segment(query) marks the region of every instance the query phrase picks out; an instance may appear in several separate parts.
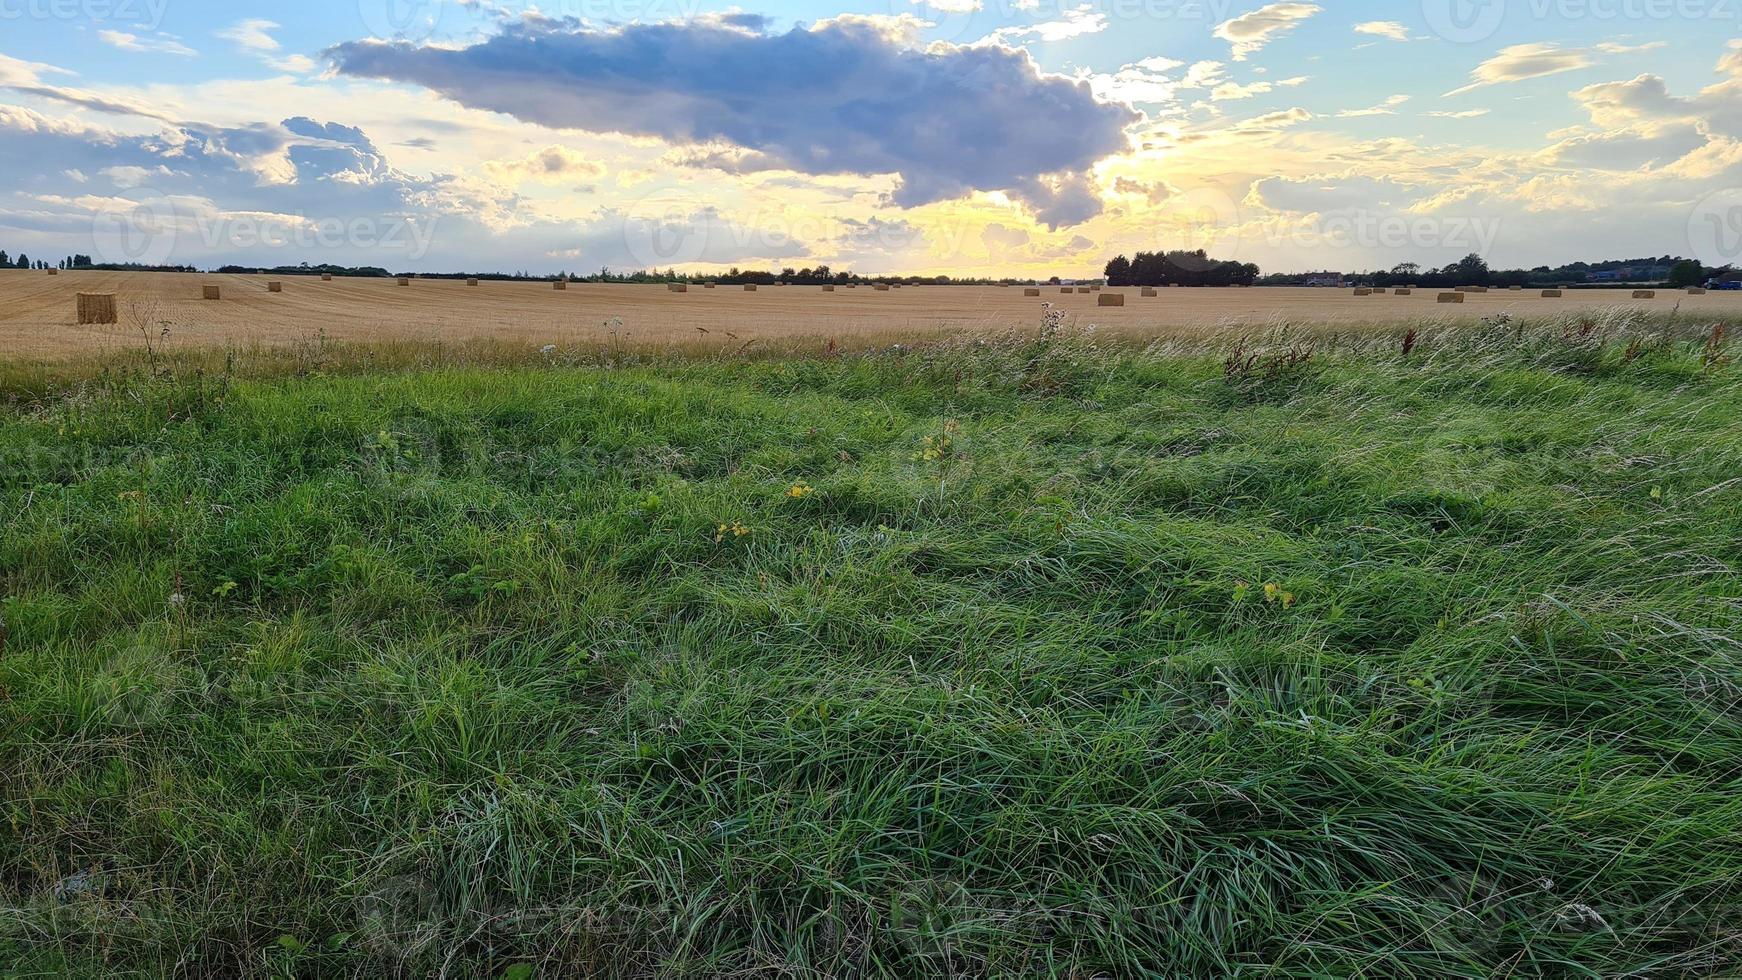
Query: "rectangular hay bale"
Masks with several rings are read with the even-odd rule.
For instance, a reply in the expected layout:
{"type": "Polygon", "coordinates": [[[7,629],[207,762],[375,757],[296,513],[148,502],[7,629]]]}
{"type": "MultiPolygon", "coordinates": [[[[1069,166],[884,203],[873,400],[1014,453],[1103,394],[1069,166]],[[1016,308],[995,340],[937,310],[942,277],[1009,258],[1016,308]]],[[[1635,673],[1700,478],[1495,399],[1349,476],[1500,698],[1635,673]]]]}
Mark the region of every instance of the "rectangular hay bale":
{"type": "Polygon", "coordinates": [[[1440,293],[1437,302],[1443,304],[1461,304],[1465,302],[1465,293],[1461,292],[1440,293]]]}
{"type": "Polygon", "coordinates": [[[675,293],[687,293],[688,288],[687,284],[679,283],[668,284],[668,291],[675,293]]]}
{"type": "Polygon", "coordinates": [[[1159,294],[1157,289],[1153,287],[1143,287],[1140,292],[1140,297],[1150,298],[1157,297],[1159,294]]]}
{"type": "Polygon", "coordinates": [[[1655,299],[1657,294],[1654,290],[1635,290],[1632,294],[1632,299],[1655,299]]]}
{"type": "Polygon", "coordinates": [[[283,293],[283,283],[280,281],[272,281],[267,283],[267,290],[271,293],[283,293]]]}
{"type": "Polygon", "coordinates": [[[333,281],[333,275],[330,273],[322,273],[321,276],[321,281],[326,282],[333,281]]]}
{"type": "Polygon", "coordinates": [[[1024,288],[1024,297],[1039,297],[1042,291],[1038,288],[1024,288]]]}
{"type": "Polygon", "coordinates": [[[221,299],[221,293],[220,286],[216,285],[202,285],[202,299],[209,301],[221,299]]]}
{"type": "Polygon", "coordinates": [[[408,287],[410,284],[410,277],[398,277],[396,281],[398,286],[403,287],[408,287]]]}
{"type": "Polygon", "coordinates": [[[1121,293],[1103,293],[1097,296],[1097,305],[1100,307],[1123,307],[1125,304],[1125,296],[1121,293]]]}
{"type": "Polygon", "coordinates": [[[1563,290],[1559,289],[1543,289],[1541,292],[1541,298],[1561,298],[1563,295],[1563,290]]]}
{"type": "Polygon", "coordinates": [[[76,298],[77,323],[82,324],[116,324],[118,320],[115,295],[111,293],[77,293],[76,298]]]}

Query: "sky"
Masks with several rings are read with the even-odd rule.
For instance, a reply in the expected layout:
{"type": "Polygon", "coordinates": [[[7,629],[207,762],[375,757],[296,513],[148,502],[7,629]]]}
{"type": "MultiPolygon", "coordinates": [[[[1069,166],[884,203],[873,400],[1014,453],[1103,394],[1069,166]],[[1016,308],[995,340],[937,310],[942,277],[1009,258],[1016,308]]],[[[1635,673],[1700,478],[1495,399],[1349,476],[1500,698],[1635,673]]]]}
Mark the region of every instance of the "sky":
{"type": "Polygon", "coordinates": [[[829,267],[869,274],[1094,275],[1112,255],[1188,247],[1278,272],[1446,265],[1473,251],[1503,268],[1677,254],[1719,265],[1742,260],[1742,0],[1087,0],[758,0],[750,7],[696,0],[329,0],[245,5],[198,0],[0,0],[0,249],[51,259],[82,252],[100,260],[267,266],[325,262],[420,272],[829,267]]]}

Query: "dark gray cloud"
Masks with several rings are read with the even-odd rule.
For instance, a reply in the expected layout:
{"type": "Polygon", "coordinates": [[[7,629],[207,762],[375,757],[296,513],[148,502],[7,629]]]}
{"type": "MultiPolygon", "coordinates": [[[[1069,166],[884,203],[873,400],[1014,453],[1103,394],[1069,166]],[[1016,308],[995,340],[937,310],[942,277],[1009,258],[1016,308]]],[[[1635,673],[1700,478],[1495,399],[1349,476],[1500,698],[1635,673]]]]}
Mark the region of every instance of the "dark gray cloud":
{"type": "Polygon", "coordinates": [[[750,152],[733,161],[742,169],[786,168],[809,174],[899,175],[893,202],[907,208],[975,192],[1001,190],[1029,205],[1047,224],[1074,224],[1098,213],[1101,204],[1081,175],[1095,162],[1128,147],[1123,129],[1140,118],[1128,106],[1098,102],[1086,83],[1041,74],[1026,53],[1000,46],[912,48],[884,24],[852,17],[771,35],[760,18],[743,17],[589,30],[576,23],[536,20],[506,25],[499,35],[458,49],[366,40],[339,45],[327,53],[340,74],[419,84],[461,104],[556,128],[653,136],[682,145],[731,145],[750,152]]]}

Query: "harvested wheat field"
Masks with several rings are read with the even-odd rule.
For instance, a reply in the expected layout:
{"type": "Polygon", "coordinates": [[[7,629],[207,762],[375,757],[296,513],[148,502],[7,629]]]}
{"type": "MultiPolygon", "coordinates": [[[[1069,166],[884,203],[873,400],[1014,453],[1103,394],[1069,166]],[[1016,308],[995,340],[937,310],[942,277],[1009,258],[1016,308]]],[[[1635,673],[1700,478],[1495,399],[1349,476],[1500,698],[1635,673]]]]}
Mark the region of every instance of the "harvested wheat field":
{"type": "MultiPolygon", "coordinates": [[[[159,273],[70,272],[55,278],[19,271],[0,273],[0,348],[8,359],[52,361],[81,358],[137,343],[142,328],[156,337],[168,326],[170,347],[284,345],[307,341],[320,333],[333,342],[496,341],[542,346],[614,338],[626,344],[661,346],[707,339],[768,343],[809,338],[904,340],[951,332],[991,331],[1036,324],[1043,303],[1055,304],[1069,313],[1067,323],[1135,334],[1230,330],[1279,324],[1377,324],[1471,321],[1501,313],[1536,316],[1625,308],[1666,312],[1672,303],[1633,298],[1627,291],[1581,291],[1559,299],[1506,291],[1469,294],[1456,312],[1437,305],[1433,291],[1375,301],[1346,290],[1275,288],[1165,290],[1146,298],[1135,288],[1066,295],[1050,291],[1039,299],[996,287],[921,287],[897,291],[851,290],[824,292],[819,286],[675,293],[660,285],[598,285],[578,282],[560,291],[543,282],[511,282],[413,279],[406,288],[389,279],[285,278],[281,294],[267,291],[268,277],[159,273]],[[120,324],[78,326],[76,296],[81,292],[115,292],[120,324]],[[1098,307],[1097,295],[1125,294],[1125,307],[1098,307]],[[203,286],[221,286],[220,301],[201,300],[203,286]]],[[[1742,313],[1742,293],[1675,296],[1683,313],[1742,313]]]]}

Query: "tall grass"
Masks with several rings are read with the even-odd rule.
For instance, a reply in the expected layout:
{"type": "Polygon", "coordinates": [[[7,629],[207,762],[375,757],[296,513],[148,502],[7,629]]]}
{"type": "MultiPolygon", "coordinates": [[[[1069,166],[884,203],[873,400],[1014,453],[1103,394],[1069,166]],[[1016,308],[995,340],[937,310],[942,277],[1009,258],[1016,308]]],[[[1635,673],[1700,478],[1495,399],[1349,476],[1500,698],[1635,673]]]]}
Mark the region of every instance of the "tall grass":
{"type": "Polygon", "coordinates": [[[815,358],[545,356],[536,365],[360,364],[354,351],[290,371],[175,367],[5,379],[14,403],[0,418],[0,816],[0,960],[25,973],[982,975],[1723,974],[1740,970],[1741,714],[1742,380],[1700,325],[1660,322],[1421,331],[1405,356],[1399,337],[1262,336],[1231,352],[1203,341],[1143,348],[1047,334],[815,358]]]}

